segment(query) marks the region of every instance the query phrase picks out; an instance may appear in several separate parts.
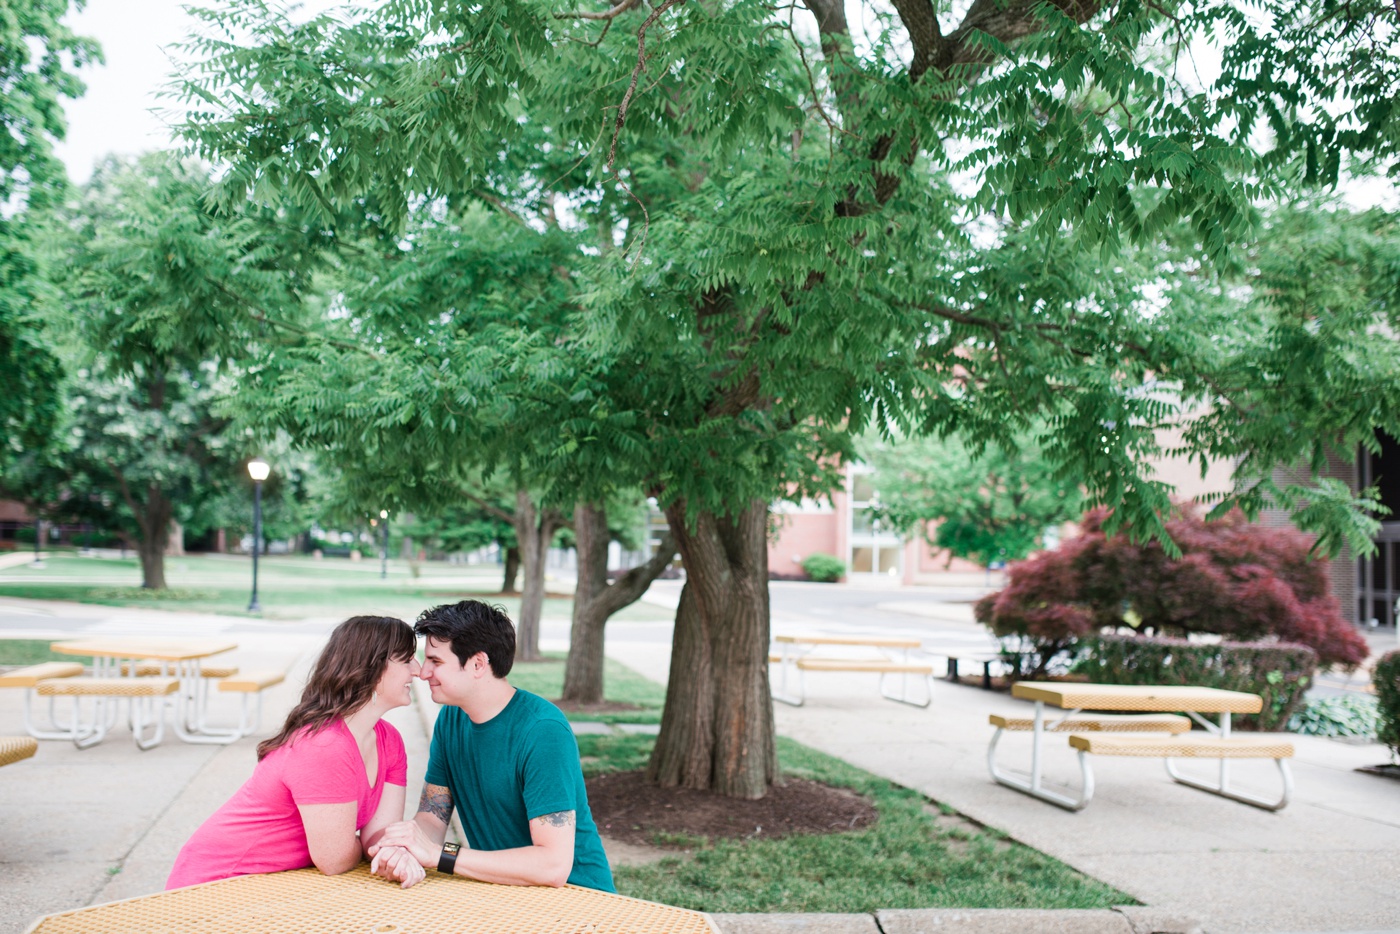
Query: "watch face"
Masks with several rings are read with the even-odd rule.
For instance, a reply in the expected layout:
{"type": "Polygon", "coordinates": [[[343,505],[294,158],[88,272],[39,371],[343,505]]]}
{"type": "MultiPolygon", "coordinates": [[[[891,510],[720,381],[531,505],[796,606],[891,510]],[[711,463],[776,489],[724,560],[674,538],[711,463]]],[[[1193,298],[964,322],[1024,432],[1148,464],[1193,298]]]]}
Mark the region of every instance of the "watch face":
{"type": "Polygon", "coordinates": [[[444,845],[444,852],[454,856],[458,854],[460,849],[460,845],[455,843],[448,843],[444,845]]]}

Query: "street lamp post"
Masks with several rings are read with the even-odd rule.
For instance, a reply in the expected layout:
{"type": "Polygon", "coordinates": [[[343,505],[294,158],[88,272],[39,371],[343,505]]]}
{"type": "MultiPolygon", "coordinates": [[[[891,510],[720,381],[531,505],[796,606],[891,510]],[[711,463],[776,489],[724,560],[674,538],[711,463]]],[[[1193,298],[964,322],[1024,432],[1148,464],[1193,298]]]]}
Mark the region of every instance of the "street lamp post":
{"type": "Polygon", "coordinates": [[[380,516],[382,523],[381,574],[381,579],[386,579],[387,575],[387,557],[389,545],[389,513],[385,510],[380,510],[380,516]]]}
{"type": "Polygon", "coordinates": [[[252,561],[252,591],[248,611],[253,612],[261,612],[258,596],[258,564],[262,533],[261,522],[261,497],[262,483],[269,475],[271,466],[260,458],[255,458],[248,463],[248,471],[255,484],[254,497],[254,511],[252,561]]]}

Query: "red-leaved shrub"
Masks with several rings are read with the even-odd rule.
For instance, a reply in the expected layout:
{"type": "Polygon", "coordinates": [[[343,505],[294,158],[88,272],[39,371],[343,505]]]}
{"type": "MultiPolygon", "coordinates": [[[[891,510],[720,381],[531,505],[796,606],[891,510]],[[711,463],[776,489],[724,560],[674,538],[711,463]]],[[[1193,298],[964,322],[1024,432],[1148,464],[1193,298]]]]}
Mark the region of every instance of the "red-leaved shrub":
{"type": "Polygon", "coordinates": [[[975,617],[1003,638],[1017,637],[1034,647],[1029,674],[1042,674],[1053,658],[1070,650],[1077,639],[1104,629],[1135,623],[1139,632],[1170,636],[1209,632],[1238,642],[1271,638],[1312,648],[1322,665],[1356,666],[1369,650],[1363,638],[1343,617],[1330,592],[1323,564],[1310,559],[1311,537],[1292,529],[1268,528],[1250,523],[1237,511],[1211,523],[1188,511],[1177,512],[1165,525],[1183,556],[1170,559],[1157,541],[1133,543],[1124,535],[1107,536],[1102,527],[1107,511],[1099,509],[1085,515],[1082,535],[1010,567],[1007,587],[977,602],[975,617]]]}

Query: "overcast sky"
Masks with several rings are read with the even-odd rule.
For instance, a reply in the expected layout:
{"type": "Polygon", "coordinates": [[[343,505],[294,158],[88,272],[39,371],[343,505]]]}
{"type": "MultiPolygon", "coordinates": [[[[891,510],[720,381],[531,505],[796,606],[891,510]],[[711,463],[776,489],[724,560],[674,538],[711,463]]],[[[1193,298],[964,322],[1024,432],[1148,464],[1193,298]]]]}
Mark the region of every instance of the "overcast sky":
{"type": "MultiPolygon", "coordinates": [[[[96,38],[103,49],[107,64],[84,70],[82,76],[89,88],[83,98],[65,103],[69,126],[66,140],[57,147],[74,182],[86,182],[98,160],[111,153],[130,155],[171,145],[171,134],[160,112],[175,108],[178,102],[158,100],[157,95],[173,73],[171,58],[179,52],[171,47],[186,38],[195,21],[182,10],[191,0],[87,0],[86,8],[66,20],[78,34],[96,38]]],[[[1400,208],[1400,188],[1382,179],[1348,186],[1348,200],[1356,207],[1366,208],[1379,201],[1392,209],[1400,208]]],[[[1218,53],[1202,46],[1192,51],[1203,73],[1218,68],[1218,53]]],[[[325,9],[336,5],[334,0],[309,0],[303,9],[325,9]]],[[[219,0],[201,0],[215,7],[219,0]]],[[[1213,80],[1213,74],[1203,74],[1204,80],[1213,80]]]]}
{"type": "Polygon", "coordinates": [[[87,181],[96,162],[109,153],[133,154],[170,145],[170,132],[152,110],[171,106],[157,101],[156,94],[172,71],[167,47],[184,39],[192,22],[182,9],[182,0],[89,0],[83,11],[66,20],[76,33],[94,38],[101,44],[107,64],[80,72],[89,89],[83,97],[65,104],[69,124],[67,138],[57,148],[75,182],[87,181]]]}

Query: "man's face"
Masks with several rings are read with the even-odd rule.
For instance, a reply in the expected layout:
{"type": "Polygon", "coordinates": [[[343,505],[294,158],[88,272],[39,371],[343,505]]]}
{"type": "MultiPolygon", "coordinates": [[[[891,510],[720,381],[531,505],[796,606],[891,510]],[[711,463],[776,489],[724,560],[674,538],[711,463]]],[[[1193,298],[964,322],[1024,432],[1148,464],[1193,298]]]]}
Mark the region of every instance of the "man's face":
{"type": "Polygon", "coordinates": [[[429,683],[433,701],[439,704],[459,705],[470,697],[479,675],[478,670],[484,659],[484,653],[469,659],[464,667],[452,651],[450,642],[428,637],[425,643],[424,658],[419,676],[429,683]]]}

